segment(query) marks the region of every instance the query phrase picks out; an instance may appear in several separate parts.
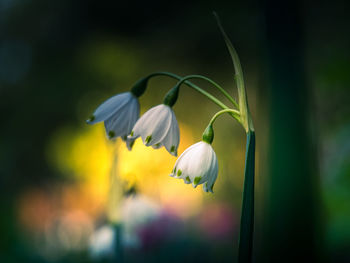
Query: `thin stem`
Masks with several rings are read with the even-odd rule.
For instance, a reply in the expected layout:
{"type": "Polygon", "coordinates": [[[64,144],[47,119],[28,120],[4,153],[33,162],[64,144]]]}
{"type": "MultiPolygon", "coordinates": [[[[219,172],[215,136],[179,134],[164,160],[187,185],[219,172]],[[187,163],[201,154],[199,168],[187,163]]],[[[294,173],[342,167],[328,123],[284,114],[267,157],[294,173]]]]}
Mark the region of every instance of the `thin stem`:
{"type": "Polygon", "coordinates": [[[187,80],[192,79],[202,79],[209,82],[210,83],[215,87],[221,92],[222,92],[229,101],[238,109],[239,109],[239,105],[238,104],[233,97],[231,97],[225,89],[224,89],[218,84],[212,80],[204,76],[198,75],[191,75],[184,77],[175,85],[179,87],[187,80]]]}
{"type": "MultiPolygon", "coordinates": [[[[194,84],[188,81],[183,82],[188,86],[192,88],[208,98],[209,99],[222,108],[225,109],[230,108],[227,106],[215,97],[209,93],[200,88],[194,84]]],[[[161,75],[170,77],[175,79],[180,80],[183,78],[175,74],[168,72],[157,72],[151,74],[147,77],[148,79],[156,76],[160,76],[161,75]]]]}
{"type": "Polygon", "coordinates": [[[239,240],[238,263],[251,263],[252,261],[253,238],[254,226],[254,197],[255,165],[255,135],[254,131],[248,131],[247,135],[246,154],[245,162],[244,181],[243,198],[242,203],[241,220],[239,240]]]}
{"type": "MultiPolygon", "coordinates": [[[[190,81],[186,81],[183,83],[205,96],[213,102],[223,109],[229,109],[229,107],[225,105],[225,104],[209,93],[200,88],[191,82],[190,81]]],[[[175,79],[180,80],[183,78],[175,74],[168,72],[156,72],[147,76],[148,80],[149,79],[156,76],[167,76],[175,79]]],[[[229,114],[238,121],[240,121],[241,120],[237,119],[237,116],[233,114],[229,114]]]]}
{"type": "Polygon", "coordinates": [[[237,117],[236,119],[241,123],[240,120],[238,120],[240,118],[240,114],[239,111],[232,109],[226,109],[222,110],[216,113],[212,118],[209,123],[209,125],[213,125],[213,124],[217,118],[221,115],[225,113],[229,113],[233,114],[237,117]]]}

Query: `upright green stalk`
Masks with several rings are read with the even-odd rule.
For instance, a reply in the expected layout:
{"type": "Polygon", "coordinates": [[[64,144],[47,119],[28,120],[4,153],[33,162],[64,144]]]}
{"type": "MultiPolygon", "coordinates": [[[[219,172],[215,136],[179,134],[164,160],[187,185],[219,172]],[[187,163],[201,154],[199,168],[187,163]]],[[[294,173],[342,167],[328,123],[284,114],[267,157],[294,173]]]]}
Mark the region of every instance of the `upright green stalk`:
{"type": "Polygon", "coordinates": [[[254,229],[254,195],[255,153],[255,132],[250,130],[247,134],[246,153],[245,161],[244,182],[243,196],[241,218],[240,229],[238,262],[243,263],[247,263],[252,262],[253,235],[254,229]]]}
{"type": "Polygon", "coordinates": [[[238,91],[240,116],[241,122],[247,134],[246,155],[245,163],[244,182],[242,202],[241,220],[239,240],[238,263],[248,263],[252,262],[253,237],[254,229],[254,192],[255,170],[255,135],[253,123],[248,104],[248,100],[244,83],[243,73],[238,55],[222,26],[218,16],[214,13],[217,22],[231,57],[235,71],[235,79],[238,91]]]}

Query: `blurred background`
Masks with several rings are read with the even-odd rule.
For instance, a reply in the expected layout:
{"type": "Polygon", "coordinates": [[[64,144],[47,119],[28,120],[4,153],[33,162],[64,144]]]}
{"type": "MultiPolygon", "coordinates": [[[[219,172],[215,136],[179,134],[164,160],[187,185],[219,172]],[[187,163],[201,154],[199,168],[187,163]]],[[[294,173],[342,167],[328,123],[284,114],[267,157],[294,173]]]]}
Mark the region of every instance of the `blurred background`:
{"type": "MultiPolygon", "coordinates": [[[[113,142],[106,140],[103,124],[88,126],[85,121],[100,103],[116,93],[128,91],[137,80],[155,71],[168,71],[180,75],[199,74],[212,78],[236,96],[232,64],[212,14],[216,10],[240,56],[257,135],[256,200],[254,262],[297,262],[302,258],[311,262],[350,262],[350,117],[349,96],[350,70],[349,4],[345,1],[276,1],[272,0],[164,2],[160,1],[85,1],[0,0],[0,108],[3,118],[0,133],[0,262],[175,262],[236,262],[245,150],[245,131],[226,115],[216,121],[214,146],[219,162],[219,174],[213,194],[204,193],[200,187],[194,188],[168,176],[176,160],[163,149],[155,150],[145,147],[139,139],[130,153],[120,140],[113,142]],[[121,246],[122,255],[116,252],[116,246],[121,246]]],[[[208,122],[218,107],[191,89],[184,87],[174,108],[181,130],[180,152],[199,140],[208,122]]],[[[140,99],[142,113],[161,102],[164,95],[175,84],[174,80],[161,77],[151,79],[147,92],[140,99]]],[[[225,101],[222,96],[204,82],[196,81],[198,85],[225,101]]]]}

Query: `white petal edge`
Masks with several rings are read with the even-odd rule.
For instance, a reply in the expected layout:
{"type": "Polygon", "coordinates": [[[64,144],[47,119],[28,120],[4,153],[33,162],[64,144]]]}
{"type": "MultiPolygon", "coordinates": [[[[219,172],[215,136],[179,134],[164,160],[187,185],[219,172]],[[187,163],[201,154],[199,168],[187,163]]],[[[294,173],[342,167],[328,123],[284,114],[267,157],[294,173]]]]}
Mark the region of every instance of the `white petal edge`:
{"type": "Polygon", "coordinates": [[[174,156],[177,156],[177,150],[179,145],[180,137],[180,133],[178,123],[174,112],[172,111],[171,110],[172,116],[171,125],[169,129],[167,134],[162,142],[163,146],[164,145],[168,152],[174,156]]]}
{"type": "Polygon", "coordinates": [[[113,138],[120,137],[124,138],[124,137],[129,135],[131,131],[132,128],[136,122],[139,117],[139,103],[137,99],[133,98],[129,103],[122,108],[107,120],[104,122],[106,130],[107,135],[110,139],[113,138]],[[109,132],[113,132],[113,136],[111,137],[109,132]]]}
{"type": "Polygon", "coordinates": [[[127,103],[134,97],[131,93],[132,92],[124,92],[111,97],[105,101],[100,105],[97,108],[94,112],[92,116],[87,122],[89,124],[94,124],[103,121],[107,120],[109,118],[122,107],[127,103]]]}
{"type": "Polygon", "coordinates": [[[141,136],[144,144],[147,146],[150,146],[161,142],[167,134],[171,124],[171,107],[162,104],[152,108],[145,113],[136,123],[129,138],[135,139],[141,136]]]}
{"type": "Polygon", "coordinates": [[[206,193],[207,191],[213,192],[212,188],[217,178],[218,172],[218,164],[215,152],[210,144],[201,141],[191,146],[184,151],[178,159],[175,164],[172,173],[169,175],[177,179],[183,179],[186,185],[192,183],[193,188],[199,186],[197,185],[203,184],[203,189],[206,193]],[[198,183],[194,185],[194,179],[198,176],[202,177],[198,183]],[[180,176],[178,176],[179,169],[181,172],[180,176]],[[195,167],[194,168],[193,163],[196,163],[195,167]]]}
{"type": "Polygon", "coordinates": [[[177,160],[174,166],[175,172],[174,177],[178,179],[183,179],[186,185],[187,184],[192,183],[193,179],[189,171],[189,167],[192,165],[193,159],[195,162],[196,158],[196,152],[198,151],[198,147],[200,147],[202,142],[198,142],[198,143],[192,145],[183,152],[177,160]],[[180,177],[179,175],[179,170],[181,171],[180,177]]]}

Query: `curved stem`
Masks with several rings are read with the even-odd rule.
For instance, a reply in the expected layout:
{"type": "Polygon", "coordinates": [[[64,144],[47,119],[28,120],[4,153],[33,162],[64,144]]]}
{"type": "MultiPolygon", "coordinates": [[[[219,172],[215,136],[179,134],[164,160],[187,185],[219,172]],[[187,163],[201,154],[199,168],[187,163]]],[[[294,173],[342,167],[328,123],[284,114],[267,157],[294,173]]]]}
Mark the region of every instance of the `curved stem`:
{"type": "Polygon", "coordinates": [[[210,83],[224,94],[227,99],[238,109],[239,109],[239,105],[238,104],[234,99],[234,98],[230,96],[226,90],[224,89],[218,84],[212,80],[204,76],[198,75],[189,75],[183,78],[175,85],[179,87],[187,80],[192,79],[201,79],[209,82],[210,83]]]}
{"type": "MultiPolygon", "coordinates": [[[[200,88],[194,84],[188,81],[183,82],[188,86],[192,88],[208,98],[209,99],[222,108],[225,109],[230,108],[227,106],[215,97],[209,93],[200,88]]],[[[160,75],[166,76],[179,80],[183,79],[183,78],[175,74],[168,72],[158,72],[150,74],[147,78],[149,79],[155,76],[162,76],[160,75]]]]}
{"type": "Polygon", "coordinates": [[[232,109],[223,109],[215,114],[210,121],[207,127],[203,133],[203,135],[202,137],[204,142],[206,142],[210,144],[212,143],[214,136],[213,124],[217,118],[221,115],[225,113],[229,113],[232,116],[241,124],[240,115],[239,111],[232,109]]]}
{"type": "Polygon", "coordinates": [[[215,114],[212,118],[209,123],[209,125],[213,125],[213,124],[217,118],[221,115],[225,113],[231,113],[231,115],[235,115],[236,116],[236,120],[240,123],[241,123],[240,119],[240,115],[239,111],[232,109],[224,109],[220,111],[215,114]]]}
{"type": "MultiPolygon", "coordinates": [[[[189,81],[186,81],[183,83],[205,96],[213,102],[223,109],[229,109],[229,107],[225,105],[225,104],[209,93],[205,91],[189,81]]],[[[168,72],[156,72],[147,76],[146,78],[149,79],[156,76],[167,76],[175,79],[180,80],[183,78],[175,74],[168,72]]],[[[229,114],[238,121],[240,121],[235,114],[229,114]]]]}

